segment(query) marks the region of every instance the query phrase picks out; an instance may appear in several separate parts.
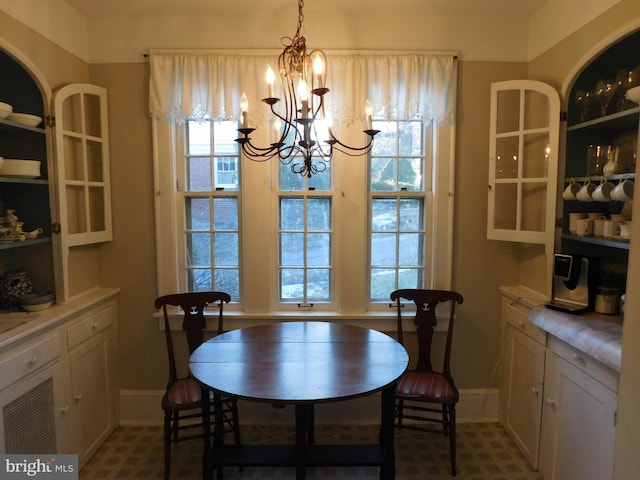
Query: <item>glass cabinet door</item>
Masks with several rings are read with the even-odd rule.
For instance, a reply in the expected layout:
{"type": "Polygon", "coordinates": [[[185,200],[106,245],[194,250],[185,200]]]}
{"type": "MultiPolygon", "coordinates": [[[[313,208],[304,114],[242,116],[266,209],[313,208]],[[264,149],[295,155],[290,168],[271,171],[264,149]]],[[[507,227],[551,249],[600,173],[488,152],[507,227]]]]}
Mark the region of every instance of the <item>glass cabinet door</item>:
{"type": "Polygon", "coordinates": [[[560,101],[557,92],[550,86],[541,82],[526,80],[515,80],[492,84],[491,97],[489,189],[487,238],[492,239],[544,244],[554,235],[554,214],[555,210],[560,110],[560,101]]]}
{"type": "Polygon", "coordinates": [[[61,88],[56,94],[54,99],[55,133],[61,226],[62,232],[69,247],[112,240],[111,204],[106,90],[97,86],[85,84],[73,84],[61,88]]]}

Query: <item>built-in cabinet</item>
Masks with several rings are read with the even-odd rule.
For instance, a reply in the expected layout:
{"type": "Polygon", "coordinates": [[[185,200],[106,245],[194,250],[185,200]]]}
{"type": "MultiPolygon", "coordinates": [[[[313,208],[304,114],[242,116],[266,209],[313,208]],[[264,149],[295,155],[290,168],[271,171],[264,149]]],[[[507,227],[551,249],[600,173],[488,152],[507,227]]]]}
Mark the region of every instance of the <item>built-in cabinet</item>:
{"type": "Polygon", "coordinates": [[[0,272],[0,276],[15,271],[24,272],[37,292],[56,292],[56,302],[52,307],[36,312],[23,312],[13,303],[3,302],[5,309],[0,312],[0,423],[0,452],[22,454],[66,453],[78,455],[79,469],[87,462],[118,424],[118,391],[116,369],[116,291],[96,288],[88,292],[70,292],[69,258],[72,249],[112,239],[112,233],[106,91],[102,88],[86,84],[68,84],[52,94],[41,74],[24,66],[32,64],[17,52],[0,51],[0,100],[5,114],[12,112],[39,118],[39,122],[27,126],[18,115],[0,117],[0,157],[11,160],[12,168],[0,170],[0,272]],[[16,215],[24,232],[41,229],[36,239],[18,234],[16,215]],[[24,171],[23,166],[36,164],[37,169],[24,171]]]}
{"type": "Polygon", "coordinates": [[[72,295],[69,289],[68,255],[71,248],[112,240],[111,202],[106,92],[103,88],[86,84],[73,84],[63,87],[53,95],[15,58],[0,50],[0,102],[13,107],[13,112],[32,115],[42,118],[37,126],[28,126],[15,120],[10,116],[0,120],[0,157],[22,164],[26,161],[40,161],[39,172],[24,174],[0,169],[0,215],[3,225],[9,226],[7,210],[14,210],[25,231],[42,230],[35,239],[4,235],[0,240],[0,274],[14,270],[25,271],[33,283],[34,290],[40,292],[56,291],[58,302],[63,302],[72,295]]]}
{"type": "Polygon", "coordinates": [[[613,478],[615,430],[615,415],[617,403],[618,372],[546,332],[529,320],[529,313],[540,299],[526,289],[504,287],[502,301],[503,357],[499,409],[499,419],[506,431],[533,469],[541,473],[544,480],[604,480],[613,478]]]}
{"type": "Polygon", "coordinates": [[[540,459],[540,470],[545,480],[604,480],[613,478],[613,472],[618,374],[566,344],[551,337],[546,365],[543,418],[540,459]]]}
{"type": "Polygon", "coordinates": [[[504,347],[503,374],[500,403],[501,420],[506,431],[532,467],[537,470],[541,427],[546,345],[546,333],[528,321],[528,312],[531,307],[512,297],[503,297],[502,306],[504,347]]]}
{"type": "MultiPolygon", "coordinates": [[[[116,290],[96,291],[84,299],[61,306],[55,306],[43,312],[9,314],[17,325],[0,335],[0,367],[4,373],[0,382],[0,453],[33,454],[55,453],[78,454],[78,464],[81,469],[119,423],[119,391],[116,372],[116,290]]],[[[1,319],[0,326],[9,320],[1,319]]]]}

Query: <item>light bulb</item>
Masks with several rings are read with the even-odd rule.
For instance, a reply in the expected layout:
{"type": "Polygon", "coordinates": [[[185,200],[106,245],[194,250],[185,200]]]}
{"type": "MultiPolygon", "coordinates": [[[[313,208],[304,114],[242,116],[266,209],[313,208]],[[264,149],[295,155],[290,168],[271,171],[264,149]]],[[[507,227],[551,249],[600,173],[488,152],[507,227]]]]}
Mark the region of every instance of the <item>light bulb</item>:
{"type": "Polygon", "coordinates": [[[268,85],[268,92],[269,98],[273,98],[274,96],[274,87],[275,75],[270,65],[267,66],[266,75],[266,81],[268,85]]]}

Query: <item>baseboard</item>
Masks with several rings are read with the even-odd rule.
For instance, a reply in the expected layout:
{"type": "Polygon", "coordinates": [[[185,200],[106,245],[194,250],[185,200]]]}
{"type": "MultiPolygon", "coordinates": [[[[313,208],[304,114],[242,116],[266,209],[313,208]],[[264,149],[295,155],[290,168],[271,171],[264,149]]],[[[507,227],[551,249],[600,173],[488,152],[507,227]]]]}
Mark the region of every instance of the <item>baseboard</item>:
{"type": "MultiPolygon", "coordinates": [[[[351,400],[317,405],[315,414],[317,423],[362,424],[374,424],[379,422],[379,395],[372,395],[351,400]]],[[[162,424],[161,399],[164,391],[150,390],[120,390],[120,423],[124,425],[162,424]]],[[[462,389],[460,393],[460,400],[456,409],[458,423],[496,422],[498,418],[498,389],[462,389]]],[[[276,408],[269,404],[240,401],[241,422],[246,423],[275,423],[280,424],[293,423],[293,407],[276,408]]]]}

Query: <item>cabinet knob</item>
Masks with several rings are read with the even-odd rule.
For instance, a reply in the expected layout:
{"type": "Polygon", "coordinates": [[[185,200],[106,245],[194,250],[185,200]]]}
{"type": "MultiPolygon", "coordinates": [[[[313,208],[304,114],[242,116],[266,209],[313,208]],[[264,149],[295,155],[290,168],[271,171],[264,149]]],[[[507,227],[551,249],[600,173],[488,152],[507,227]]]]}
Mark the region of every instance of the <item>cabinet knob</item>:
{"type": "Polygon", "coordinates": [[[580,363],[580,364],[584,365],[585,363],[582,357],[579,355],[575,353],[573,355],[573,359],[576,363],[580,363]]]}
{"type": "Polygon", "coordinates": [[[74,398],[76,402],[80,401],[83,397],[84,396],[80,393],[74,396],[74,398]]]}
{"type": "Polygon", "coordinates": [[[97,328],[98,330],[98,326],[99,326],[97,322],[95,323],[93,323],[91,328],[95,331],[97,328]]]}
{"type": "Polygon", "coordinates": [[[69,406],[65,406],[61,409],[61,413],[63,414],[66,414],[69,410],[69,406]]]}
{"type": "Polygon", "coordinates": [[[547,403],[552,406],[555,406],[555,402],[552,398],[548,397],[550,398],[547,398],[547,403]]]}
{"type": "Polygon", "coordinates": [[[539,394],[539,389],[535,387],[533,387],[532,386],[531,391],[535,396],[538,396],[539,394]]]}
{"type": "Polygon", "coordinates": [[[30,366],[37,364],[38,360],[39,360],[37,356],[34,356],[30,358],[28,362],[30,366]]]}

